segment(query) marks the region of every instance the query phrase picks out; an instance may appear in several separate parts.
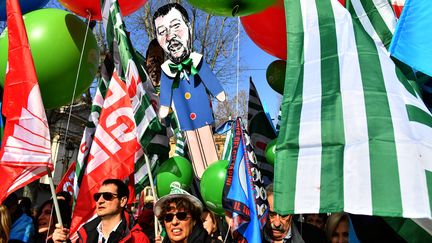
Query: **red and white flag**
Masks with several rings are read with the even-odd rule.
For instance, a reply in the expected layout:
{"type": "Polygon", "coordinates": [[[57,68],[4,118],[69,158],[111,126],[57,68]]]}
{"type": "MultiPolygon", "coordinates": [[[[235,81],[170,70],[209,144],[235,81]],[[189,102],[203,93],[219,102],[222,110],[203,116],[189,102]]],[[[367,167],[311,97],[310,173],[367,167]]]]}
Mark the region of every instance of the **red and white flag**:
{"type": "Polygon", "coordinates": [[[96,204],[93,199],[93,194],[97,192],[104,180],[110,178],[125,179],[134,172],[134,168],[135,154],[141,147],[137,139],[136,126],[129,96],[127,92],[126,84],[119,78],[116,71],[114,71],[107,91],[97,127],[95,133],[87,164],[75,206],[70,230],[72,235],[76,232],[81,225],[86,222],[94,216],[96,204]]]}
{"type": "Polygon", "coordinates": [[[58,193],[62,191],[67,191],[72,197],[74,193],[74,181],[75,175],[76,161],[74,161],[69,167],[67,171],[63,176],[60,182],[57,186],[56,191],[56,193],[58,193]]]}
{"type": "Polygon", "coordinates": [[[3,107],[3,113],[6,117],[6,124],[4,132],[4,140],[0,154],[0,175],[8,175],[3,177],[0,187],[0,202],[4,200],[10,193],[47,174],[47,167],[52,169],[50,136],[48,124],[43,104],[28,40],[19,5],[18,0],[6,0],[7,12],[8,34],[8,60],[4,90],[3,107]]]}

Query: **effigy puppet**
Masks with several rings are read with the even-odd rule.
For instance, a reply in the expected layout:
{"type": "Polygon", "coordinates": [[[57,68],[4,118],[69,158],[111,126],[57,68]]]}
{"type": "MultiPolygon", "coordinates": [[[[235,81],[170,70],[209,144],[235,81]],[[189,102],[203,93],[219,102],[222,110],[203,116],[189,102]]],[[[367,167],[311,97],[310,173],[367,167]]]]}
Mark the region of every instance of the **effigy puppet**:
{"type": "Polygon", "coordinates": [[[217,153],[213,138],[211,126],[214,121],[209,94],[220,101],[224,101],[226,97],[224,90],[201,54],[195,52],[191,52],[192,45],[191,34],[191,28],[187,11],[180,5],[176,3],[170,3],[159,8],[155,13],[153,17],[157,40],[168,58],[162,65],[161,79],[160,84],[160,101],[159,116],[164,119],[168,114],[171,106],[177,117],[180,128],[185,134],[194,170],[197,177],[200,178],[205,169],[210,164],[218,160],[217,153]]]}

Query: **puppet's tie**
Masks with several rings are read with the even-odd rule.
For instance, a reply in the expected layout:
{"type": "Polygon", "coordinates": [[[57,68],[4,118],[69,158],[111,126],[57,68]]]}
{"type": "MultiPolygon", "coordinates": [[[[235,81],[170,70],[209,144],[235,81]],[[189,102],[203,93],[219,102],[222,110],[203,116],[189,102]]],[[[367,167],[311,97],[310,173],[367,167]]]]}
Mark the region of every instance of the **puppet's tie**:
{"type": "Polygon", "coordinates": [[[192,75],[194,75],[198,73],[198,71],[194,66],[193,68],[193,63],[191,58],[189,58],[179,63],[181,64],[175,64],[171,63],[170,62],[169,67],[171,71],[176,73],[176,75],[173,84],[173,88],[177,88],[179,85],[180,78],[180,74],[185,71],[187,71],[192,75]]]}

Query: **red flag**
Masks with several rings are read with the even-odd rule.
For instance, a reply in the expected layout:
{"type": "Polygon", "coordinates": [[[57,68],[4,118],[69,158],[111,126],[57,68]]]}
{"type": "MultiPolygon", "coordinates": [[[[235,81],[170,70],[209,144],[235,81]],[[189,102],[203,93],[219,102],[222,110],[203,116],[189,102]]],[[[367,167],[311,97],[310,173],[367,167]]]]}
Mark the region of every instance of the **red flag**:
{"type": "Polygon", "coordinates": [[[99,119],[99,123],[96,130],[84,176],[81,185],[74,210],[71,226],[71,234],[75,233],[81,225],[87,221],[95,215],[95,208],[96,204],[93,199],[93,194],[97,192],[105,179],[112,178],[124,179],[134,172],[134,165],[135,153],[141,148],[137,139],[136,126],[130,99],[127,93],[126,85],[118,76],[115,70],[112,76],[99,119]]]}
{"type": "Polygon", "coordinates": [[[76,162],[74,161],[70,166],[67,171],[63,176],[60,182],[57,186],[56,191],[56,193],[58,193],[62,191],[66,191],[71,195],[73,195],[74,191],[73,185],[74,185],[75,170],[76,166],[76,162]]]}
{"type": "Polygon", "coordinates": [[[4,200],[9,194],[46,174],[48,166],[52,170],[50,140],[48,123],[43,105],[36,74],[19,5],[18,0],[6,0],[7,12],[8,34],[8,61],[4,91],[4,96],[3,113],[6,117],[6,124],[4,132],[4,140],[0,154],[0,175],[9,175],[2,179],[0,186],[0,202],[4,200]]]}

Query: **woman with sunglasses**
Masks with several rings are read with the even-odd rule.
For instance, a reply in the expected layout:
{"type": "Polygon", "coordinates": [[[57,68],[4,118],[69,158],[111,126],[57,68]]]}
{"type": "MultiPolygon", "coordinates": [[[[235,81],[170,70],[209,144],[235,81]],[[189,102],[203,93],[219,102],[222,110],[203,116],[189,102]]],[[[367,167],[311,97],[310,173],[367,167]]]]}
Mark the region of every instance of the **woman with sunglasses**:
{"type": "Polygon", "coordinates": [[[171,185],[171,193],[159,199],[156,203],[154,209],[155,214],[162,223],[166,232],[166,237],[162,240],[161,236],[156,237],[156,242],[169,243],[185,243],[194,242],[215,243],[222,242],[216,239],[212,239],[204,228],[201,219],[201,214],[203,210],[203,206],[199,199],[180,188],[180,183],[174,182],[171,185]]]}

